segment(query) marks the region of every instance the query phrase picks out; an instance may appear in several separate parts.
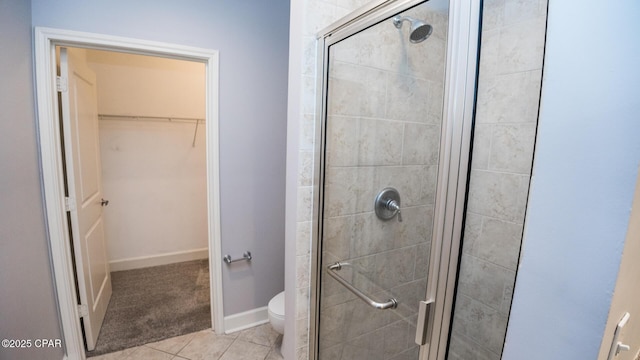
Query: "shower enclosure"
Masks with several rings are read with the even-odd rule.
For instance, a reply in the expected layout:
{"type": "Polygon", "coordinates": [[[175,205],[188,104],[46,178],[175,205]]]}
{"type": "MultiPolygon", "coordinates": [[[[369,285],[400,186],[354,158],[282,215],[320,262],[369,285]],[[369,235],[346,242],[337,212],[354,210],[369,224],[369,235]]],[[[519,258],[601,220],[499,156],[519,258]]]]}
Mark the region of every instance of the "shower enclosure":
{"type": "Polygon", "coordinates": [[[380,1],[365,7],[320,33],[318,50],[321,76],[318,93],[319,147],[317,153],[316,216],[314,232],[311,303],[310,359],[445,359],[454,292],[467,179],[476,76],[479,11],[479,2],[458,0],[404,1],[380,1]]]}

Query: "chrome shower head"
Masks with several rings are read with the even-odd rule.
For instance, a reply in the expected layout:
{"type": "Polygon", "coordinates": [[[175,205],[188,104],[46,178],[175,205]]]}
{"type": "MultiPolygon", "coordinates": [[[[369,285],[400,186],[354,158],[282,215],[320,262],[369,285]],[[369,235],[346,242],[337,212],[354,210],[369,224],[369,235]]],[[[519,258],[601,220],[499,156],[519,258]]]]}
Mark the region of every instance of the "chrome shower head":
{"type": "Polygon", "coordinates": [[[420,20],[415,19],[408,16],[402,16],[398,15],[393,18],[393,23],[397,29],[401,29],[403,21],[409,21],[411,25],[409,38],[411,43],[419,43],[427,39],[431,34],[433,30],[432,26],[420,20]]]}

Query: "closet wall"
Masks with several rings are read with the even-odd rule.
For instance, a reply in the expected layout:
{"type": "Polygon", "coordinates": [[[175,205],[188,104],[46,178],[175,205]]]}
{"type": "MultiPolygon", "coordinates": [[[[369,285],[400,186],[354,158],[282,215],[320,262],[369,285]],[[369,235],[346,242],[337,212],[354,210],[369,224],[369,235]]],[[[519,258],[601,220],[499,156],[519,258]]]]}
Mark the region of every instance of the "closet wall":
{"type": "Polygon", "coordinates": [[[151,57],[89,50],[87,54],[87,63],[96,72],[98,87],[98,114],[117,115],[122,117],[101,117],[100,124],[103,193],[109,204],[105,209],[106,234],[112,271],[141,267],[207,257],[206,161],[205,122],[183,121],[178,118],[205,119],[205,64],[151,57]],[[163,119],[150,120],[143,117],[162,117],[163,119]]]}

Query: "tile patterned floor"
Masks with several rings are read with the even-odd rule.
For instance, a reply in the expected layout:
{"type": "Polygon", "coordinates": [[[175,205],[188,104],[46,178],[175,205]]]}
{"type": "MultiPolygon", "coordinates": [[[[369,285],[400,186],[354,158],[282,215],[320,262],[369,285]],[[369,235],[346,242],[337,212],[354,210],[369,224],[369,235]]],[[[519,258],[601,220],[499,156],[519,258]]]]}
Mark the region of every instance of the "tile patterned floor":
{"type": "Polygon", "coordinates": [[[218,335],[210,329],[176,337],[117,352],[89,358],[89,360],[181,360],[185,359],[192,360],[282,360],[283,358],[280,354],[282,336],[275,332],[268,323],[228,335],[218,335]]]}

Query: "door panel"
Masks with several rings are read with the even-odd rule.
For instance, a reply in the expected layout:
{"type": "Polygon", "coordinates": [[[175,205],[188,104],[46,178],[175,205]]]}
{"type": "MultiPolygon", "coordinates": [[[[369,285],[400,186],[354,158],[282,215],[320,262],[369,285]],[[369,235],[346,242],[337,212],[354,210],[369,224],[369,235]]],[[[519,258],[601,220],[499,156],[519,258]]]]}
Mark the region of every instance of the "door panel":
{"type": "Polygon", "coordinates": [[[420,44],[409,42],[409,22],[398,30],[390,17],[329,47],[326,110],[322,229],[318,343],[319,359],[418,359],[420,348],[414,341],[420,301],[426,299],[440,157],[443,110],[445,61],[448,22],[446,9],[435,10],[426,2],[400,14],[425,21],[433,27],[432,35],[420,44]],[[381,191],[390,188],[398,192],[397,198],[382,197],[383,210],[376,212],[375,204],[381,191]],[[389,200],[394,200],[400,211],[391,208],[389,200]]]}
{"type": "Polygon", "coordinates": [[[107,273],[108,269],[108,259],[105,258],[106,251],[104,245],[104,227],[101,218],[88,233],[85,239],[85,245],[87,249],[86,258],[89,264],[91,280],[91,289],[92,299],[95,307],[101,297],[101,293],[105,286],[107,281],[109,281],[109,277],[107,273]]]}
{"type": "Polygon", "coordinates": [[[76,107],[73,110],[77,115],[72,118],[73,126],[78,130],[75,138],[77,151],[78,161],[77,165],[80,173],[79,182],[82,196],[80,200],[83,204],[92,200],[97,196],[100,189],[99,182],[100,175],[99,162],[96,161],[99,157],[96,139],[91,135],[98,133],[97,122],[87,120],[97,115],[97,103],[95,98],[94,85],[91,79],[85,79],[90,75],[86,74],[81,74],[79,70],[74,70],[70,80],[72,83],[71,89],[73,98],[71,103],[76,107]],[[89,136],[79,136],[86,133],[89,136]]]}
{"type": "Polygon", "coordinates": [[[88,307],[88,314],[82,318],[88,351],[94,349],[111,294],[111,283],[108,258],[106,251],[103,219],[100,158],[98,138],[98,122],[95,75],[83,62],[81,50],[60,48],[60,75],[68,84],[67,91],[62,91],[61,104],[64,135],[66,172],[69,196],[74,204],[69,212],[76,265],[80,303],[88,307]]]}

